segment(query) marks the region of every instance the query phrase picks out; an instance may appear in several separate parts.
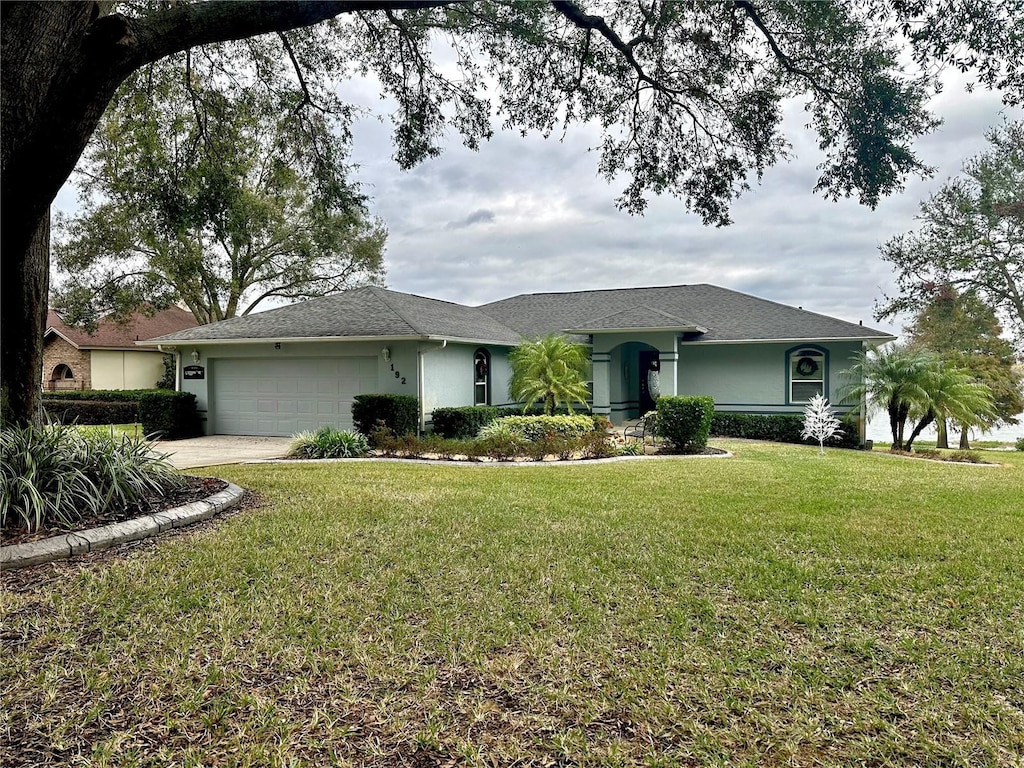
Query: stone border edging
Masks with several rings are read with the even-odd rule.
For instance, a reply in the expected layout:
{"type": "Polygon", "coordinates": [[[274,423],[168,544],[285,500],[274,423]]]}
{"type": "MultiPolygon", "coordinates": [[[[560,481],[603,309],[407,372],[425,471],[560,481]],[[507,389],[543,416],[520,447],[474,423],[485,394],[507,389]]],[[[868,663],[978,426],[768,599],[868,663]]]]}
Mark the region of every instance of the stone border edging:
{"type": "Polygon", "coordinates": [[[207,498],[178,507],[129,520],[77,532],[62,534],[37,541],[0,548],[0,570],[7,570],[45,563],[79,554],[103,550],[121,544],[155,536],[168,530],[211,518],[216,514],[237,504],[245,492],[241,487],[228,482],[227,488],[207,498]]]}
{"type": "Polygon", "coordinates": [[[640,460],[713,459],[733,458],[732,452],[725,451],[720,454],[656,454],[640,456],[617,456],[594,459],[582,459],[547,461],[502,461],[496,460],[480,461],[406,458],[402,457],[375,457],[312,459],[260,459],[241,462],[246,465],[261,464],[291,464],[348,463],[380,462],[445,466],[502,467],[577,466],[640,460]]]}

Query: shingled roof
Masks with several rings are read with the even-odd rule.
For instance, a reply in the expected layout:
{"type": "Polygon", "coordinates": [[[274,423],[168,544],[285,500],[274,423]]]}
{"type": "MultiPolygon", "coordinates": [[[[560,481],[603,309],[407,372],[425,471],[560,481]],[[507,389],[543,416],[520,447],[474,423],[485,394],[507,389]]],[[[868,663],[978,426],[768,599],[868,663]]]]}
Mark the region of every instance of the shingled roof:
{"type": "Polygon", "coordinates": [[[264,339],[287,339],[429,338],[463,339],[514,345],[520,341],[519,334],[475,308],[429,298],[369,286],[354,289],[335,295],[231,319],[156,338],[149,341],[165,343],[209,341],[234,341],[264,339]]]}
{"type": "Polygon", "coordinates": [[[137,349],[135,344],[138,340],[177,332],[198,326],[193,314],[175,306],[148,316],[143,312],[135,312],[124,324],[108,318],[100,320],[95,331],[91,333],[81,328],[66,325],[58,313],[49,309],[44,339],[56,333],[79,349],[104,348],[137,349]]]}
{"type": "Polygon", "coordinates": [[[755,341],[818,339],[892,339],[892,334],[712,285],[697,284],[659,287],[618,289],[560,293],[539,293],[522,295],[481,306],[481,310],[526,337],[540,336],[553,331],[599,330],[604,322],[616,313],[635,313],[639,307],[656,308],[650,315],[651,328],[666,328],[665,314],[680,318],[679,329],[684,331],[695,324],[708,330],[693,338],[694,342],[755,341]]]}
{"type": "Polygon", "coordinates": [[[472,307],[374,287],[363,287],[330,296],[162,336],[149,341],[169,343],[296,339],[438,338],[515,345],[523,338],[533,338],[553,332],[593,333],[602,331],[671,329],[687,333],[687,341],[702,342],[850,339],[891,340],[892,334],[711,285],[704,284],[559,293],[526,294],[477,307],[472,307]]]}

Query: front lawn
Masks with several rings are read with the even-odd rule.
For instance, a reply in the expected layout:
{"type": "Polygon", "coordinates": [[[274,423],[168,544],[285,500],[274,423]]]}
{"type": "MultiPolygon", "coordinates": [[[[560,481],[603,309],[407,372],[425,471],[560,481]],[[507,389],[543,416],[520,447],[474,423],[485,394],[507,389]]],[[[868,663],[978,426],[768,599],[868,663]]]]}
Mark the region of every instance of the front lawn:
{"type": "Polygon", "coordinates": [[[3,591],[2,732],[10,764],[314,766],[549,765],[669,766],[684,765],[1020,765],[1024,751],[1024,454],[992,454],[1004,467],[961,466],[810,447],[714,441],[737,454],[734,459],[670,459],[583,466],[439,466],[374,463],[249,465],[216,468],[215,474],[261,493],[265,506],[113,559],[53,568],[61,576],[37,587],[3,591]]]}

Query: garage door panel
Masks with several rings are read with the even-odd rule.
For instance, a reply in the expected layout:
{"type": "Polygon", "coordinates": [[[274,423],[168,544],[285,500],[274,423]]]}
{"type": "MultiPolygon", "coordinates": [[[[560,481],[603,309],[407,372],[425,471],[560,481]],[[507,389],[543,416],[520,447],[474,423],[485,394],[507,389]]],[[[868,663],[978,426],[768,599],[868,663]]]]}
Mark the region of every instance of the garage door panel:
{"type": "Polygon", "coordinates": [[[266,435],[287,436],[299,431],[312,430],[328,425],[351,430],[351,406],[355,395],[377,391],[377,358],[316,358],[220,359],[212,361],[211,396],[215,432],[221,434],[266,435]]]}

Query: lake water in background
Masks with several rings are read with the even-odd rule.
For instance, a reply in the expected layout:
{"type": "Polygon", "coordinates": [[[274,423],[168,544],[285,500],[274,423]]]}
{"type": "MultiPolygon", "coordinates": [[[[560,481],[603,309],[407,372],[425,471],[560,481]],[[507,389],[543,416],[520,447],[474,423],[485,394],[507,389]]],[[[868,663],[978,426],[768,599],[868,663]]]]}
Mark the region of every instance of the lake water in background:
{"type": "MultiPolygon", "coordinates": [[[[970,440],[993,441],[999,441],[1012,444],[1019,438],[1024,436],[1024,414],[1020,414],[1017,419],[1022,422],[1014,426],[1006,426],[986,432],[971,429],[970,440]]],[[[891,442],[892,438],[887,415],[879,413],[869,420],[866,431],[866,438],[878,442],[891,442]]],[[[959,444],[960,432],[954,429],[949,434],[949,445],[954,448],[959,444]]],[[[922,438],[928,440],[934,440],[937,436],[933,425],[923,431],[922,438]]],[[[912,426],[909,422],[904,436],[908,436],[912,426]]]]}

